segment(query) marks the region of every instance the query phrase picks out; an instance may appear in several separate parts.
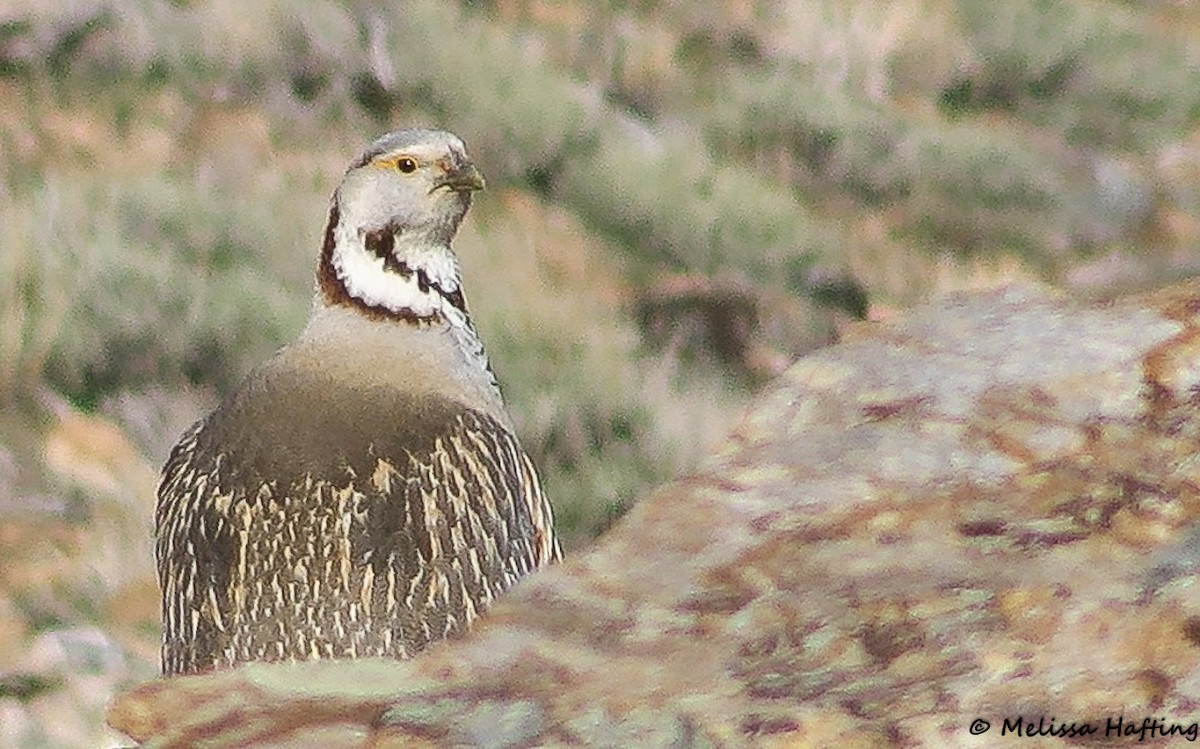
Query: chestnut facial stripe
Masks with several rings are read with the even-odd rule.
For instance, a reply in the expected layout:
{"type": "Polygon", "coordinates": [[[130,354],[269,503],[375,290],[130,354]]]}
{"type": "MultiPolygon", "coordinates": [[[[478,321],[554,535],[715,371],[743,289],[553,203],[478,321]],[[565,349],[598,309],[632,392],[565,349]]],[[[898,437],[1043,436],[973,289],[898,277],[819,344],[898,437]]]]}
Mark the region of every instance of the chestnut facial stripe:
{"type": "MultiPolygon", "coordinates": [[[[317,271],[318,289],[323,298],[331,305],[351,306],[356,307],[364,314],[372,319],[400,320],[411,323],[430,323],[440,319],[442,315],[422,316],[410,309],[393,310],[382,306],[369,304],[348,292],[344,282],[338,274],[333,262],[333,258],[336,246],[336,233],[340,220],[340,209],[335,197],[331,205],[323,240],[322,249],[317,271]]],[[[387,235],[394,240],[394,234],[387,235]]]]}
{"type": "Polygon", "coordinates": [[[333,257],[336,245],[336,238],[335,234],[340,220],[340,209],[336,197],[332,201],[326,226],[317,272],[317,280],[320,293],[327,301],[340,303],[349,296],[333,265],[333,257]]]}
{"type": "Polygon", "coordinates": [[[429,277],[425,270],[419,268],[415,270],[406,263],[396,258],[394,254],[395,239],[400,230],[396,226],[389,225],[364,233],[364,243],[367,250],[383,261],[385,270],[398,274],[407,279],[412,278],[415,272],[418,288],[423,294],[432,290],[448,303],[460,311],[466,313],[465,301],[460,289],[448,292],[429,277]]]}
{"type": "MultiPolygon", "coordinates": [[[[349,293],[333,262],[333,257],[336,245],[336,233],[340,220],[340,208],[335,198],[331,204],[325,231],[317,273],[318,289],[328,303],[357,307],[373,319],[391,319],[426,323],[443,319],[442,314],[420,315],[409,308],[394,310],[381,305],[372,305],[349,293]]],[[[364,245],[367,250],[383,260],[385,269],[408,279],[414,275],[414,270],[405,263],[395,258],[394,249],[396,231],[395,227],[384,227],[364,234],[364,245]]],[[[431,289],[450,305],[466,314],[465,300],[460,289],[448,292],[432,280],[424,270],[418,268],[415,272],[419,290],[426,293],[431,289]]]]}

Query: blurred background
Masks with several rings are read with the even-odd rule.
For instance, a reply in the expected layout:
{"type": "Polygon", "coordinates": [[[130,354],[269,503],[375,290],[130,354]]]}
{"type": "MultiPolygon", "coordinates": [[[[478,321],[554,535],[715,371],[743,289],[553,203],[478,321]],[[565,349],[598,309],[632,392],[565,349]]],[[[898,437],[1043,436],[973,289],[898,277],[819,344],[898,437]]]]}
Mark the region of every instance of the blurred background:
{"type": "Polygon", "coordinates": [[[544,474],[569,554],[583,547],[652,486],[690,469],[733,424],[746,402],[797,356],[833,342],[855,320],[881,320],[934,294],[1021,279],[1047,283],[1067,295],[1100,300],[1200,272],[1200,6],[1188,2],[1093,0],[730,0],[699,4],[680,0],[494,0],[379,3],[326,0],[74,0],[0,0],[0,747],[81,747],[113,744],[101,718],[112,691],[157,673],[158,616],[150,534],[156,472],[177,435],[304,324],[328,197],[350,159],[381,131],[428,124],[463,135],[488,179],[458,239],[468,297],[524,442],[544,474]]]}

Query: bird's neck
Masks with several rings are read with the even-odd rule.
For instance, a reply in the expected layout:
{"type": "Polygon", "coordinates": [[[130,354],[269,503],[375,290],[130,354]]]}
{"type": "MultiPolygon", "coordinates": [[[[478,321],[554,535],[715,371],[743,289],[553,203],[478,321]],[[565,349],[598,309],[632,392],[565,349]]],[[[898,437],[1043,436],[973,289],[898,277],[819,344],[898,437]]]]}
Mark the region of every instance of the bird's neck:
{"type": "Polygon", "coordinates": [[[349,320],[359,319],[401,348],[426,347],[439,350],[448,346],[446,364],[465,377],[495,392],[495,398],[500,398],[495,376],[466,307],[458,263],[445,240],[388,226],[367,229],[355,224],[342,215],[335,199],[330,210],[317,272],[317,287],[312,316],[303,338],[328,337],[349,320]]]}
{"type": "Polygon", "coordinates": [[[462,291],[459,267],[448,240],[390,225],[364,226],[344,217],[335,199],[331,207],[317,273],[317,304],[352,307],[369,318],[421,325],[449,324],[472,328],[462,291]]]}

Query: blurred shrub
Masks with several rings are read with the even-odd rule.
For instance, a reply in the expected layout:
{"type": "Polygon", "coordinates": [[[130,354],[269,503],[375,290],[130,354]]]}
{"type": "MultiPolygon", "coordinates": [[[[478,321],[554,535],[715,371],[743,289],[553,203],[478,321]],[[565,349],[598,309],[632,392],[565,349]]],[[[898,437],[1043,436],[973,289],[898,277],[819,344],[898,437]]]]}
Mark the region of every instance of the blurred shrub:
{"type": "MultiPolygon", "coordinates": [[[[707,398],[712,421],[726,420],[740,396],[699,357],[679,356],[687,316],[641,315],[664,347],[648,354],[631,309],[648,310],[667,275],[739,291],[751,321],[706,339],[713,350],[775,363],[826,339],[833,324],[821,304],[864,317],[881,295],[905,301],[926,295],[954,262],[968,278],[980,262],[1011,256],[1044,278],[1059,278],[1092,254],[1124,249],[1174,258],[1188,235],[1179,207],[1200,203],[1200,185],[1187,179],[1187,139],[1200,114],[1190,76],[1196,41],[1161,18],[1175,9],[1086,2],[949,3],[944,0],[761,2],[707,6],[670,0],[654,3],[385,3],[283,0],[253,4],[101,0],[0,12],[0,91],[12,105],[0,113],[0,316],[0,398],[49,382],[86,406],[124,388],[200,381],[224,390],[295,332],[304,317],[326,197],[350,152],[393,123],[435,123],[465,135],[493,185],[533,191],[621,252],[622,301],[588,307],[575,286],[547,293],[546,256],[489,268],[510,286],[525,273],[538,283],[513,299],[479,294],[483,326],[525,435],[559,489],[593,503],[564,511],[592,530],[646,485],[686,465],[712,428],[669,426],[707,398]]],[[[495,241],[507,257],[526,240],[506,234],[495,241]]]]}

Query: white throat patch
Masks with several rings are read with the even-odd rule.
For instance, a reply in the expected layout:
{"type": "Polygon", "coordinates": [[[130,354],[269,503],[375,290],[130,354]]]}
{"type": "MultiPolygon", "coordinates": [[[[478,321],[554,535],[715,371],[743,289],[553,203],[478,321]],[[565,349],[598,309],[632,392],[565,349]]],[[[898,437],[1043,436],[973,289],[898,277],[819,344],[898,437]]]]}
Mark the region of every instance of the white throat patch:
{"type": "Polygon", "coordinates": [[[433,288],[423,288],[417,273],[422,271],[427,279],[449,295],[460,289],[460,277],[456,259],[448,249],[406,243],[403,236],[396,236],[395,246],[413,273],[406,275],[387,267],[386,259],[366,249],[364,237],[358,230],[343,223],[336,228],[336,243],[332,258],[334,270],[344,285],[347,293],[368,305],[399,313],[407,310],[420,317],[429,317],[439,313],[452,322],[466,322],[462,313],[447,301],[433,288]]]}
{"type": "MultiPolygon", "coordinates": [[[[453,369],[481,386],[499,404],[501,400],[497,382],[481,342],[465,308],[457,259],[448,247],[440,247],[411,235],[386,236],[382,244],[391,246],[386,254],[381,247],[368,249],[368,235],[339,222],[335,207],[331,214],[332,232],[327,236],[322,262],[329,262],[324,272],[336,275],[332,281],[342,292],[330,298],[322,280],[314,300],[314,310],[304,337],[317,338],[329,332],[328,323],[348,314],[371,325],[400,325],[424,338],[431,336],[449,345],[456,362],[453,369]],[[371,308],[392,313],[397,320],[382,320],[368,313],[371,308]],[[430,325],[418,324],[423,321],[433,322],[440,318],[441,322],[430,325]]],[[[399,336],[395,340],[411,343],[412,339],[399,336]]],[[[372,242],[382,241],[375,234],[372,242]]]]}

